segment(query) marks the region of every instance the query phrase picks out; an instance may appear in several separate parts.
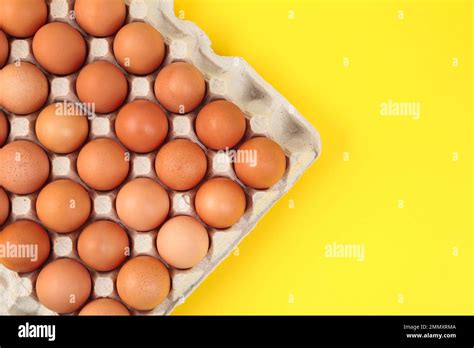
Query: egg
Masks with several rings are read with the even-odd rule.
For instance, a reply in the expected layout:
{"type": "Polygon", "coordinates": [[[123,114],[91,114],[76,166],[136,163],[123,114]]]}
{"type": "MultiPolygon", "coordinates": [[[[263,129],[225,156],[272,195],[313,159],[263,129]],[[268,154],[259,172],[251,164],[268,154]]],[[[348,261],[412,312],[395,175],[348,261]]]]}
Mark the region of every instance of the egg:
{"type": "Polygon", "coordinates": [[[39,219],[47,228],[58,233],[68,233],[76,230],[86,222],[91,212],[91,201],[88,193],[80,184],[68,179],[60,179],[52,182],[45,186],[40,192],[36,201],[36,211],[39,219]]]}
{"type": "Polygon", "coordinates": [[[106,138],[99,138],[88,143],[82,148],[77,159],[77,170],[80,177],[87,185],[96,190],[105,191],[111,190],[119,186],[125,180],[128,175],[130,163],[129,155],[122,146],[113,140],[106,138]]]}
{"type": "Polygon", "coordinates": [[[5,34],[1,29],[0,31],[0,68],[2,68],[4,66],[8,59],[9,53],[9,44],[7,38],[5,34]]]}
{"type": "Polygon", "coordinates": [[[0,0],[0,22],[2,25],[4,31],[10,35],[15,37],[22,38],[33,36],[40,27],[46,23],[48,13],[46,4],[44,0],[0,0]]]}
{"type": "Polygon", "coordinates": [[[216,150],[223,150],[227,148],[231,148],[238,144],[244,135],[246,130],[246,122],[243,112],[234,104],[225,100],[216,100],[204,106],[198,114],[195,125],[198,138],[206,147],[216,150]]]}
{"type": "Polygon", "coordinates": [[[128,24],[121,28],[114,38],[113,49],[117,61],[127,72],[137,75],[146,75],[151,73],[157,69],[162,63],[165,55],[165,46],[163,38],[159,32],[150,25],[142,22],[134,22],[128,24]]]}
{"type": "Polygon", "coordinates": [[[207,254],[209,247],[209,237],[205,228],[194,218],[190,216],[176,216],[166,222],[160,229],[156,241],[158,253],[166,263],[173,267],[180,269],[185,269],[190,268],[198,264],[207,254]]]}
{"type": "Polygon", "coordinates": [[[138,256],[126,262],[120,270],[117,277],[117,291],[122,301],[129,306],[138,310],[150,310],[156,307],[163,302],[170,292],[171,282],[170,275],[168,270],[161,261],[150,256],[138,256]]]}
{"type": "Polygon", "coordinates": [[[196,186],[205,176],[207,169],[207,159],[205,153],[198,145],[187,139],[176,139],[165,144],[158,153],[155,160],[155,168],[158,178],[167,186],[174,190],[183,191],[188,190],[196,186]]]}
{"type": "Polygon", "coordinates": [[[40,189],[47,180],[50,172],[50,166],[48,157],[42,148],[33,142],[25,140],[18,140],[9,143],[0,149],[0,186],[2,186],[8,191],[18,194],[30,194],[40,189]]]}
{"type": "Polygon", "coordinates": [[[59,102],[51,104],[42,110],[35,122],[35,130],[37,138],[44,147],[53,152],[60,154],[66,154],[78,150],[86,140],[89,132],[89,125],[87,116],[72,103],[68,102],[59,102]]]}
{"type": "Polygon", "coordinates": [[[166,115],[158,105],[152,102],[145,100],[137,100],[125,105],[119,112],[115,121],[115,129],[118,139],[130,150],[139,153],[145,153],[153,151],[161,145],[167,136],[169,127],[166,115]]]}
{"type": "Polygon", "coordinates": [[[159,102],[169,111],[178,114],[185,114],[190,112],[197,108],[204,98],[206,91],[206,86],[204,78],[201,72],[192,65],[185,62],[176,62],[166,66],[158,73],[154,87],[155,95],[159,102]]]}
{"type": "Polygon", "coordinates": [[[48,81],[39,68],[32,64],[27,62],[20,62],[7,65],[0,72],[0,103],[10,112],[20,115],[25,115],[33,113],[37,111],[45,104],[48,97],[49,89],[48,81]]]}
{"type": "Polygon", "coordinates": [[[234,168],[237,176],[245,185],[257,189],[266,189],[274,185],[284,176],[286,169],[286,158],[284,153],[280,146],[272,140],[264,137],[256,137],[247,141],[238,149],[236,157],[237,159],[234,164],[234,168]]]}
{"type": "Polygon", "coordinates": [[[34,56],[37,61],[44,69],[53,74],[58,75],[68,75],[78,70],[83,64],[86,58],[86,43],[80,32],[68,24],[60,22],[52,22],[45,25],[38,30],[33,38],[32,49],[34,56]]]}
{"type": "Polygon", "coordinates": [[[75,2],[74,9],[76,20],[78,24],[84,31],[93,36],[100,37],[110,36],[116,33],[124,23],[126,16],[126,8],[124,0],[76,0],[75,2]]]}
{"type": "Polygon", "coordinates": [[[129,316],[130,314],[127,308],[123,304],[118,301],[108,298],[100,298],[90,302],[85,306],[81,310],[78,315],[81,316],[129,316]]]}
{"type": "Polygon", "coordinates": [[[10,210],[10,201],[5,191],[1,186],[0,189],[0,225],[2,225],[5,223],[9,216],[10,210]]]}
{"type": "Polygon", "coordinates": [[[217,228],[227,228],[237,223],[244,213],[246,208],[246,197],[243,189],[235,182],[227,178],[214,178],[204,183],[198,190],[195,197],[195,209],[200,218],[208,225],[217,228]]]}
{"type": "Polygon", "coordinates": [[[46,261],[50,254],[51,244],[48,233],[38,224],[32,221],[26,220],[19,220],[6,226],[0,234],[0,263],[12,271],[20,273],[26,273],[31,272],[37,269],[46,261]]]}
{"type": "Polygon", "coordinates": [[[101,113],[109,113],[118,109],[126,99],[128,91],[128,85],[127,80],[121,70],[111,63],[106,61],[97,61],[85,66],[80,72],[76,81],[76,89],[77,95],[81,102],[93,105],[96,112],[101,113]]]}
{"type": "Polygon", "coordinates": [[[86,227],[81,233],[78,240],[77,248],[79,256],[84,263],[91,268],[97,271],[110,271],[116,268],[122,264],[130,253],[130,247],[128,235],[120,225],[111,221],[101,220],[94,222],[86,227]]]}
{"type": "Polygon", "coordinates": [[[5,143],[8,137],[9,129],[9,124],[7,118],[3,112],[1,110],[0,113],[0,148],[5,143]]]}
{"type": "Polygon", "coordinates": [[[79,309],[88,299],[91,293],[92,283],[90,275],[86,268],[80,262],[67,258],[62,258],[53,261],[46,265],[40,272],[36,281],[36,293],[39,300],[42,304],[51,310],[60,314],[73,312],[79,309]]]}
{"type": "Polygon", "coordinates": [[[116,199],[116,209],[118,216],[123,223],[134,230],[141,231],[149,231],[155,229],[163,223],[169,213],[170,203],[167,192],[162,188],[160,184],[148,178],[139,178],[131,181],[124,185],[120,190],[116,199]]]}

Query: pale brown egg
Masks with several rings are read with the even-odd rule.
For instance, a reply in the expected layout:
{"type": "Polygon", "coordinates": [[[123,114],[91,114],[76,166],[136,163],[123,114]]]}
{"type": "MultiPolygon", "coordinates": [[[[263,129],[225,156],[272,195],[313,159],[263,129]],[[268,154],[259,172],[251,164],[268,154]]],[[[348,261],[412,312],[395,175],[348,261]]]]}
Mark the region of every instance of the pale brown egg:
{"type": "Polygon", "coordinates": [[[130,163],[129,155],[121,145],[110,139],[104,138],[100,138],[87,143],[80,152],[77,161],[77,168],[79,176],[87,185],[96,190],[105,191],[111,190],[119,186],[125,180],[128,175],[130,163]]]}
{"type": "Polygon", "coordinates": [[[127,308],[123,304],[118,301],[108,298],[100,298],[90,302],[85,306],[81,310],[78,315],[81,316],[129,316],[130,314],[127,308]]]}
{"type": "Polygon", "coordinates": [[[159,231],[156,242],[159,254],[168,265],[180,269],[185,269],[193,267],[201,261],[207,254],[209,247],[209,237],[207,231],[200,222],[190,216],[176,216],[166,222],[159,231]]]}
{"type": "Polygon", "coordinates": [[[114,38],[113,49],[117,61],[127,72],[137,75],[146,75],[151,73],[157,69],[162,64],[165,54],[165,46],[163,38],[159,32],[150,25],[142,22],[134,22],[128,24],[121,28],[114,38]]]}
{"type": "Polygon", "coordinates": [[[128,91],[128,84],[125,76],[120,69],[111,63],[106,61],[97,61],[85,66],[80,72],[76,81],[76,91],[79,99],[84,103],[88,103],[94,106],[96,113],[109,113],[118,109],[126,99],[128,91]]]}
{"type": "Polygon", "coordinates": [[[37,198],[36,205],[36,211],[39,219],[47,228],[58,233],[68,233],[76,230],[86,222],[91,212],[91,201],[88,193],[80,184],[68,179],[60,179],[52,182],[45,186],[40,192],[37,198]]]}
{"type": "Polygon", "coordinates": [[[73,152],[80,148],[87,138],[89,130],[88,116],[72,103],[68,102],[59,102],[51,104],[42,110],[37,119],[35,125],[36,136],[42,145],[51,151],[60,154],[65,154],[73,152]]]}
{"type": "Polygon", "coordinates": [[[90,295],[92,287],[92,283],[90,275],[87,269],[80,262],[67,258],[62,258],[53,261],[46,265],[40,272],[36,281],[36,293],[39,300],[42,304],[51,310],[61,314],[74,312],[80,308],[88,299],[90,295]]]}
{"type": "Polygon", "coordinates": [[[91,268],[97,271],[110,271],[116,268],[122,264],[130,253],[130,247],[128,235],[120,225],[111,221],[102,220],[96,221],[86,227],[79,236],[77,248],[79,256],[84,263],[91,268]]]}
{"type": "Polygon", "coordinates": [[[60,75],[66,75],[71,74],[79,69],[83,64],[86,58],[86,43],[80,32],[68,24],[60,22],[52,22],[45,25],[38,30],[33,38],[32,47],[33,53],[37,61],[44,69],[53,74],[60,75]]]}
{"type": "Polygon", "coordinates": [[[0,234],[0,247],[8,254],[0,253],[0,263],[11,270],[20,273],[26,273],[34,271],[42,265],[47,259],[50,253],[51,243],[48,233],[38,224],[32,221],[26,220],[19,220],[5,227],[0,234]]]}
{"type": "Polygon", "coordinates": [[[8,59],[9,53],[9,44],[7,38],[5,34],[1,29],[0,31],[0,68],[2,68],[4,66],[8,59]]]}
{"type": "Polygon", "coordinates": [[[76,20],[79,25],[84,31],[93,36],[100,37],[110,36],[117,32],[124,23],[126,16],[126,8],[124,0],[76,0],[75,3],[74,8],[76,20]]]}
{"type": "Polygon", "coordinates": [[[283,176],[286,170],[286,158],[284,153],[280,146],[274,141],[264,137],[255,137],[245,142],[239,149],[236,156],[237,161],[233,164],[237,177],[247,186],[257,189],[266,189],[277,183],[283,176]]]}
{"type": "Polygon", "coordinates": [[[32,64],[27,62],[22,62],[18,63],[13,63],[6,66],[0,71],[0,103],[10,112],[20,115],[26,115],[37,111],[45,104],[48,97],[49,89],[48,81],[39,68],[32,64]]]}
{"type": "Polygon", "coordinates": [[[23,38],[33,36],[40,27],[46,23],[47,17],[47,7],[44,0],[0,0],[0,22],[5,32],[14,37],[23,38]]]}
{"type": "Polygon", "coordinates": [[[5,223],[9,216],[10,210],[10,201],[8,196],[5,191],[1,186],[0,188],[0,225],[2,225],[5,223]]]}
{"type": "Polygon", "coordinates": [[[206,91],[206,86],[204,78],[201,72],[192,65],[184,62],[177,62],[165,66],[159,73],[156,78],[154,87],[155,95],[159,102],[169,111],[178,114],[185,114],[190,112],[197,108],[204,98],[206,91]]]}
{"type": "Polygon", "coordinates": [[[138,256],[128,261],[120,270],[117,277],[117,291],[122,301],[129,306],[138,310],[150,310],[156,307],[163,302],[170,292],[171,282],[169,271],[161,261],[150,256],[138,256]]]}
{"type": "Polygon", "coordinates": [[[227,178],[214,178],[204,183],[197,191],[195,199],[195,209],[202,221],[211,227],[220,228],[227,228],[235,224],[241,218],[245,211],[246,207],[246,197],[243,189],[235,182],[227,178]]]}
{"type": "Polygon", "coordinates": [[[173,190],[183,191],[188,190],[196,186],[205,176],[207,169],[207,159],[205,153],[198,145],[191,141],[186,139],[176,139],[165,144],[158,153],[155,160],[155,168],[157,175],[162,182],[173,190]]]}
{"type": "Polygon", "coordinates": [[[246,130],[246,122],[243,112],[234,104],[225,100],[216,100],[204,106],[200,111],[196,119],[196,132],[200,141],[207,147],[216,150],[223,150],[227,148],[231,148],[238,144],[244,135],[246,130]]]}
{"type": "Polygon", "coordinates": [[[115,129],[118,139],[130,150],[139,153],[145,153],[153,151],[161,145],[165,139],[168,133],[169,124],[166,115],[158,105],[152,102],[145,100],[137,100],[125,105],[119,112],[115,121],[115,129]]]}
{"type": "Polygon", "coordinates": [[[8,137],[9,131],[9,123],[5,114],[1,111],[0,112],[0,148],[5,143],[8,137]]]}
{"type": "Polygon", "coordinates": [[[0,149],[0,186],[2,186],[8,191],[18,194],[29,194],[34,192],[41,188],[48,178],[50,171],[50,166],[48,157],[42,148],[33,142],[24,140],[20,140],[9,143],[0,149]]]}
{"type": "Polygon", "coordinates": [[[133,229],[139,231],[149,231],[154,229],[163,223],[169,213],[170,205],[169,197],[166,191],[162,188],[160,184],[149,178],[139,178],[131,181],[124,185],[119,192],[116,199],[116,210],[120,219],[124,224],[133,229]]]}

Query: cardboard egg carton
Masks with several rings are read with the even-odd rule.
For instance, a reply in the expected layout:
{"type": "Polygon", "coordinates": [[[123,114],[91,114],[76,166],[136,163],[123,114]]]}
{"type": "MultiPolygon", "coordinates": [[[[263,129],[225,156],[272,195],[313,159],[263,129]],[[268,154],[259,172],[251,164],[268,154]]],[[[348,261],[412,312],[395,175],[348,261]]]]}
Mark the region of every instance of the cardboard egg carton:
{"type": "MultiPolygon", "coordinates": [[[[163,36],[167,45],[167,55],[162,67],[174,61],[186,61],[192,63],[204,74],[207,84],[207,94],[203,104],[216,99],[227,99],[238,105],[247,117],[247,132],[242,142],[256,135],[263,135],[276,141],[285,151],[288,163],[286,173],[282,180],[268,190],[256,190],[244,187],[247,195],[247,209],[241,220],[231,228],[224,230],[208,229],[211,239],[210,249],[206,257],[196,266],[188,270],[178,270],[170,268],[172,279],[172,289],[166,300],[154,310],[144,312],[130,311],[134,314],[167,315],[190,294],[237,245],[243,239],[270,208],[295,182],[320,154],[321,146],[319,134],[296,110],[292,105],[257,74],[242,58],[217,56],[213,51],[208,37],[193,22],[180,20],[174,15],[173,0],[131,0],[126,2],[128,7],[127,22],[144,21],[155,27],[163,36]]],[[[55,314],[38,302],[34,290],[34,283],[39,271],[20,275],[0,265],[0,314],[55,314]]],[[[87,223],[100,219],[108,219],[120,223],[129,233],[133,256],[146,254],[159,258],[155,244],[157,231],[149,232],[137,232],[126,227],[119,220],[114,208],[114,200],[122,184],[118,189],[106,192],[98,192],[88,189],[93,203],[93,211],[87,223]]],[[[208,171],[205,180],[215,176],[226,176],[240,183],[236,176],[228,153],[209,150],[200,144],[194,130],[194,120],[200,108],[184,116],[167,113],[171,126],[167,141],[176,138],[187,138],[201,145],[208,158],[208,171]]],[[[88,44],[87,63],[99,60],[107,60],[118,66],[114,58],[112,48],[113,38],[94,38],[85,34],[70,16],[74,4],[74,0],[52,0],[48,2],[49,12],[49,21],[62,21],[70,24],[82,32],[88,44]]],[[[75,82],[78,73],[61,78],[46,73],[50,83],[49,103],[66,100],[78,103],[75,93],[75,82]]],[[[51,165],[51,180],[68,178],[81,183],[74,164],[79,151],[65,156],[48,152],[51,165]]],[[[6,224],[22,219],[28,219],[39,222],[34,209],[38,192],[30,195],[9,194],[12,205],[11,214],[6,224]]],[[[19,116],[6,112],[10,123],[9,142],[20,139],[36,140],[34,123],[39,112],[25,116],[19,116]]],[[[67,234],[58,234],[51,231],[52,249],[50,260],[62,257],[78,258],[76,244],[80,230],[67,234]]],[[[148,99],[156,102],[153,92],[153,85],[157,72],[143,77],[126,74],[129,84],[129,94],[127,102],[137,99],[148,99]]],[[[119,269],[109,272],[95,272],[89,268],[94,284],[91,298],[106,297],[119,298],[115,288],[115,280],[119,269]]],[[[131,170],[126,182],[136,177],[149,177],[158,181],[154,169],[155,152],[148,154],[131,154],[131,170]]],[[[168,191],[171,199],[171,216],[186,214],[197,217],[193,207],[193,202],[197,187],[187,192],[168,191]]],[[[91,116],[89,140],[102,137],[116,138],[113,130],[116,113],[91,116]]],[[[25,39],[11,39],[9,64],[18,60],[36,63],[31,50],[31,38],[25,39]]]]}

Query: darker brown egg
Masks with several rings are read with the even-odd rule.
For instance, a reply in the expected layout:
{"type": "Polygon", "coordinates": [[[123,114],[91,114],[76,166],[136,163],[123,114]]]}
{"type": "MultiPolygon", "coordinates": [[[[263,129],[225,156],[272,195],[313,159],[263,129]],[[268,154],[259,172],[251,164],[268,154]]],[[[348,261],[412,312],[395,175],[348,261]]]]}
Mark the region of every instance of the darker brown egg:
{"type": "Polygon", "coordinates": [[[126,8],[124,0],[75,0],[74,9],[76,20],[79,25],[84,31],[93,36],[100,37],[104,37],[112,35],[118,31],[125,21],[126,15],[126,8]]]}
{"type": "Polygon", "coordinates": [[[60,22],[52,22],[40,28],[36,33],[33,39],[32,48],[34,56],[40,65],[50,73],[58,75],[68,75],[78,70],[82,65],[86,58],[86,43],[80,32],[68,24],[60,22]]]}
{"type": "Polygon", "coordinates": [[[205,176],[207,169],[207,159],[203,150],[195,143],[186,139],[176,139],[165,144],[158,153],[155,160],[155,170],[159,179],[167,186],[174,190],[185,191],[195,187],[205,176]]]}
{"type": "Polygon", "coordinates": [[[49,90],[48,82],[45,76],[39,68],[32,64],[27,62],[20,62],[7,65],[0,72],[0,104],[4,106],[10,112],[20,115],[26,115],[38,111],[47,101],[49,90]]]}
{"type": "Polygon", "coordinates": [[[0,31],[0,68],[2,68],[4,66],[8,59],[9,51],[9,44],[7,38],[5,34],[1,29],[0,31]]]}
{"type": "Polygon", "coordinates": [[[156,98],[168,111],[178,114],[185,114],[195,110],[202,101],[205,95],[206,89],[205,81],[202,73],[191,64],[183,62],[177,62],[165,66],[159,73],[155,81],[154,89],[156,98]]]}
{"type": "Polygon", "coordinates": [[[165,55],[165,46],[164,41],[161,35],[155,28],[148,24],[141,22],[132,22],[121,28],[114,38],[113,49],[117,61],[124,69],[130,73],[138,75],[144,75],[149,74],[156,70],[162,63],[165,55]]]}
{"type": "Polygon", "coordinates": [[[106,61],[97,61],[87,65],[80,72],[76,81],[76,91],[81,102],[89,104],[89,108],[94,108],[97,113],[109,113],[118,109],[126,99],[128,91],[128,82],[121,70],[111,63],[106,61]]]}
{"type": "Polygon", "coordinates": [[[0,23],[3,28],[9,35],[20,38],[32,37],[40,27],[46,23],[47,17],[47,8],[45,0],[0,0],[0,23]]]}
{"type": "Polygon", "coordinates": [[[24,140],[19,140],[9,143],[0,149],[0,186],[11,192],[18,194],[29,194],[34,192],[41,188],[48,178],[50,171],[50,166],[48,157],[42,148],[33,142],[24,140]]]}
{"type": "Polygon", "coordinates": [[[167,117],[158,104],[145,100],[137,100],[125,105],[119,112],[115,121],[115,130],[118,138],[126,147],[132,151],[140,153],[145,153],[153,151],[161,145],[167,136],[169,127],[167,117]]]}

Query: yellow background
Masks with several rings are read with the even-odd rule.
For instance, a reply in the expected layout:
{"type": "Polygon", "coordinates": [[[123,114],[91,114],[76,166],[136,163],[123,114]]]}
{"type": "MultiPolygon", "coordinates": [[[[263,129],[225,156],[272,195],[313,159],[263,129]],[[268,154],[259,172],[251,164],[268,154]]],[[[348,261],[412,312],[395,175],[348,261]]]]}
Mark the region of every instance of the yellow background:
{"type": "Polygon", "coordinates": [[[472,314],[474,299],[473,277],[472,160],[473,109],[472,100],[472,3],[468,1],[417,1],[223,0],[175,0],[175,13],[196,23],[208,34],[217,54],[243,57],[269,82],[292,102],[296,107],[321,133],[323,144],[322,156],[264,218],[240,245],[238,254],[227,258],[174,314],[472,314]],[[365,260],[326,258],[324,245],[334,243],[365,244],[365,260]],[[408,117],[383,117],[380,112],[381,102],[420,102],[421,114],[418,120],[408,117]]]}

